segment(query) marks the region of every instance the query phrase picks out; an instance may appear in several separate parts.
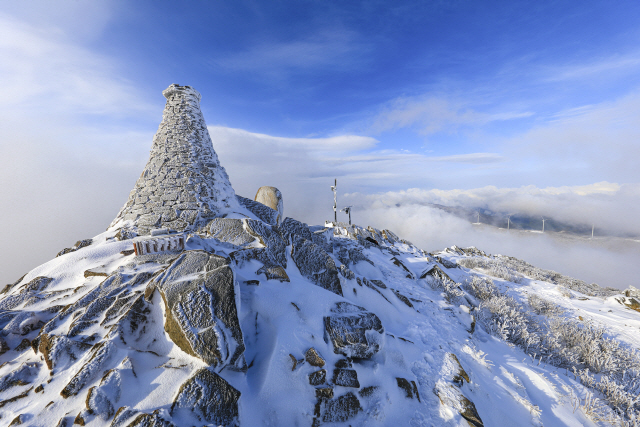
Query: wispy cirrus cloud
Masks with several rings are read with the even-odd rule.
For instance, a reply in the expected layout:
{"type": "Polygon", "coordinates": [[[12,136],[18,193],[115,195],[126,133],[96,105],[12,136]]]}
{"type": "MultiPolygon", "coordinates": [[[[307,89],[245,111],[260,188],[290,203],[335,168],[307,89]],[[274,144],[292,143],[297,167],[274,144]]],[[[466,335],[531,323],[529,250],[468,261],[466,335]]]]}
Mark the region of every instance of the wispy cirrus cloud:
{"type": "Polygon", "coordinates": [[[567,64],[543,67],[540,72],[545,75],[544,80],[550,82],[573,81],[585,79],[592,79],[600,76],[604,78],[611,79],[612,75],[616,75],[628,73],[636,73],[640,68],[640,52],[634,52],[609,56],[595,59],[577,64],[567,64]]]}
{"type": "Polygon", "coordinates": [[[440,132],[456,132],[465,128],[478,127],[491,122],[502,121],[531,117],[535,113],[527,111],[512,111],[493,113],[482,112],[473,108],[469,101],[457,100],[447,97],[420,96],[416,97],[403,97],[395,99],[383,107],[380,112],[375,115],[371,121],[370,128],[372,132],[377,133],[411,127],[418,129],[421,134],[428,135],[440,132]]]}
{"type": "Polygon", "coordinates": [[[113,59],[96,53],[76,43],[70,41],[56,28],[35,27],[11,16],[0,13],[0,55],[3,59],[0,63],[0,77],[3,83],[2,99],[11,100],[0,105],[0,110],[6,115],[23,114],[25,109],[31,113],[37,110],[43,113],[60,115],[65,114],[96,114],[125,115],[133,113],[148,113],[152,111],[150,106],[134,83],[123,77],[122,71],[113,59]]]}
{"type": "Polygon", "coordinates": [[[344,69],[362,65],[367,52],[371,49],[370,44],[362,40],[358,34],[345,29],[326,29],[301,39],[285,41],[260,42],[242,51],[215,59],[213,62],[217,67],[231,71],[248,71],[260,74],[268,73],[277,75],[298,72],[333,69],[337,67],[344,69]]]}

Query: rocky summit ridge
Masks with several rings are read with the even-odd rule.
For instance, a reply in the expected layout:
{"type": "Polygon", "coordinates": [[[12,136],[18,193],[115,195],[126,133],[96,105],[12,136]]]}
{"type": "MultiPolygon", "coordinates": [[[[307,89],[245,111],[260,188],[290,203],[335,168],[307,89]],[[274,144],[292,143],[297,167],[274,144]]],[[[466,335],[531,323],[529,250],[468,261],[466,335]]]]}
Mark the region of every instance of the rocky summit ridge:
{"type": "Polygon", "coordinates": [[[236,195],[215,152],[199,107],[200,94],[188,86],[171,85],[164,93],[167,102],[149,160],[122,210],[105,233],[80,241],[0,291],[0,425],[145,427],[220,426],[289,426],[592,425],[596,417],[631,424],[637,415],[640,374],[637,333],[626,328],[637,321],[637,289],[621,294],[540,269],[510,257],[492,256],[474,248],[452,248],[430,255],[390,231],[338,223],[315,227],[284,216],[283,196],[276,187],[261,187],[253,200],[236,195]],[[604,305],[618,319],[617,342],[607,338],[594,326],[604,305]],[[149,251],[138,254],[133,248],[142,242],[149,251]]]}

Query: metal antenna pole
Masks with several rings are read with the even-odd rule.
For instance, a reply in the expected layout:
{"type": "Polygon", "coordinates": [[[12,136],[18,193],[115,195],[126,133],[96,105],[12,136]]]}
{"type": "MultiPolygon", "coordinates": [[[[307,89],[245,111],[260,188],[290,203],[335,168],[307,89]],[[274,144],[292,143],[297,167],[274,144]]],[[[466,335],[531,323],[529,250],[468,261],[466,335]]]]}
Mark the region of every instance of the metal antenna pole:
{"type": "Polygon", "coordinates": [[[331,188],[334,194],[334,203],[333,207],[334,213],[334,221],[337,225],[337,179],[335,179],[334,182],[334,186],[331,186],[331,188]]]}
{"type": "Polygon", "coordinates": [[[351,225],[351,210],[352,206],[348,206],[341,209],[341,212],[344,212],[348,214],[349,216],[349,225],[351,225]]]}

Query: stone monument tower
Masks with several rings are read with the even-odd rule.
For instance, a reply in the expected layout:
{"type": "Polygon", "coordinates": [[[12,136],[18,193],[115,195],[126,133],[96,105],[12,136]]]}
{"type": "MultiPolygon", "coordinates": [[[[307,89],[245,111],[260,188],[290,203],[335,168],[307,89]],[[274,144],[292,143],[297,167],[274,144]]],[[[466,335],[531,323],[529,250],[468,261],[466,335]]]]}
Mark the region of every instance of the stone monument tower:
{"type": "Polygon", "coordinates": [[[110,225],[110,229],[127,228],[140,235],[148,234],[153,228],[167,228],[179,231],[194,230],[216,217],[235,212],[246,212],[245,208],[240,205],[224,168],[220,163],[216,154],[200,108],[201,93],[190,87],[172,84],[163,93],[167,100],[159,128],[153,139],[153,144],[148,162],[130,194],[127,202],[110,225]]]}

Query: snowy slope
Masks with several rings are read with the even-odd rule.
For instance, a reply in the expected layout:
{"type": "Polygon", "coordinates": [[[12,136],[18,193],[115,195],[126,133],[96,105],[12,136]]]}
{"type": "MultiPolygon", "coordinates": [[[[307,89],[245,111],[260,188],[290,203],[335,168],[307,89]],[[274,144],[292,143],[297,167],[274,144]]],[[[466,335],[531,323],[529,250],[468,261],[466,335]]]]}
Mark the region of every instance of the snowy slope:
{"type": "MultiPolygon", "coordinates": [[[[246,371],[214,370],[240,393],[237,422],[241,425],[311,425],[316,417],[324,425],[464,425],[465,402],[472,402],[483,425],[592,425],[588,408],[578,409],[590,392],[569,371],[550,365],[491,333],[488,325],[477,319],[477,299],[456,284],[490,276],[451,264],[471,256],[450,250],[438,254],[441,261],[391,234],[356,227],[312,228],[316,242],[325,244],[333,263],[347,267],[339,278],[343,297],[327,290],[303,275],[291,256],[292,244],[286,246],[288,281],[266,280],[265,273],[257,274],[262,264],[256,259],[234,265],[238,311],[245,347],[246,371]],[[322,322],[336,302],[347,301],[376,314],[384,328],[380,349],[371,358],[350,359],[335,353],[322,322]],[[360,407],[344,413],[342,423],[314,416],[317,388],[333,388],[333,400],[352,393],[360,407]],[[308,348],[314,348],[325,361],[326,380],[319,386],[309,385],[309,375],[321,369],[304,360],[308,348]],[[355,370],[359,387],[338,386],[332,372],[342,359],[355,370]],[[427,274],[434,265],[453,280],[427,274]],[[455,380],[461,365],[469,379],[455,380]],[[352,250],[352,258],[344,259],[345,247],[352,250]]],[[[1,301],[4,342],[12,349],[2,355],[1,419],[5,425],[19,416],[25,425],[48,426],[65,419],[68,426],[78,416],[87,425],[131,425],[112,423],[116,409],[126,406],[137,414],[152,414],[176,425],[192,425],[194,414],[171,411],[180,385],[208,364],[178,348],[163,327],[165,309],[157,292],[149,298],[144,331],[136,340],[113,333],[112,322],[104,322],[110,306],[101,307],[92,323],[75,336],[69,332],[71,323],[91,311],[83,307],[51,330],[79,344],[66,354],[55,355],[53,369],[49,369],[42,351],[36,352],[22,340],[37,341],[44,323],[74,304],[101,287],[109,278],[85,273],[143,275],[143,280],[126,288],[129,295],[142,295],[158,272],[163,270],[178,254],[138,257],[121,253],[132,248],[132,241],[117,241],[108,232],[94,238],[92,244],[59,257],[35,269],[5,292],[1,301]],[[86,361],[91,369],[72,397],[60,396],[86,361]],[[38,276],[52,279],[45,289],[25,294],[25,284],[33,283],[38,276]],[[98,343],[108,343],[107,357],[92,367],[90,360],[98,343]],[[94,386],[100,389],[109,403],[89,403],[87,396],[94,386]],[[109,380],[107,372],[117,372],[116,378],[109,380]]],[[[557,284],[524,278],[518,284],[493,277],[493,282],[525,305],[527,294],[539,295],[566,309],[565,316],[573,319],[577,313],[598,323],[606,320],[609,333],[637,348],[636,336],[624,331],[638,322],[638,313],[609,298],[587,296],[574,291],[559,291],[557,284]]],[[[231,243],[194,235],[187,240],[187,250],[205,250],[227,258],[242,248],[231,243]]],[[[613,416],[606,408],[598,407],[599,414],[613,416]]]]}

